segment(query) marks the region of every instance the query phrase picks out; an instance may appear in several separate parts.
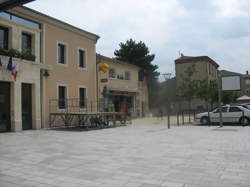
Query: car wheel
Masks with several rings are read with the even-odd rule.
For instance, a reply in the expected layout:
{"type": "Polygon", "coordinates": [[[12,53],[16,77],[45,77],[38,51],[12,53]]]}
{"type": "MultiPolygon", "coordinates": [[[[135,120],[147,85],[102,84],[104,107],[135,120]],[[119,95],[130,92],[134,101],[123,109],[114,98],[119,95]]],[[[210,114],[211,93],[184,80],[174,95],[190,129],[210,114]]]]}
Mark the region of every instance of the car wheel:
{"type": "Polygon", "coordinates": [[[208,125],[209,123],[209,118],[207,117],[202,117],[200,121],[202,125],[208,125]]]}
{"type": "Polygon", "coordinates": [[[245,126],[249,124],[249,119],[246,117],[241,117],[239,123],[241,124],[239,125],[245,126]]]}

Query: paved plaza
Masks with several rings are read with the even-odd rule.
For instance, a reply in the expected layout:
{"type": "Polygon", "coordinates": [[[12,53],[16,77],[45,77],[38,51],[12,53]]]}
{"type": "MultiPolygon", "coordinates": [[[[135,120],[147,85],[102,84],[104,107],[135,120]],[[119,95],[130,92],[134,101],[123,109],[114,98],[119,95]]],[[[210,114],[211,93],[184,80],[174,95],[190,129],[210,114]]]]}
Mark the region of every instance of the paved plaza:
{"type": "Polygon", "coordinates": [[[86,131],[70,131],[48,130],[27,131],[18,133],[8,133],[0,134],[0,187],[18,187],[22,186],[27,187],[50,187],[54,186],[61,187],[165,187],[250,187],[250,127],[244,127],[230,126],[219,128],[215,126],[211,127],[193,126],[173,127],[169,130],[166,126],[161,124],[149,125],[137,124],[114,128],[100,130],[86,131]]]}

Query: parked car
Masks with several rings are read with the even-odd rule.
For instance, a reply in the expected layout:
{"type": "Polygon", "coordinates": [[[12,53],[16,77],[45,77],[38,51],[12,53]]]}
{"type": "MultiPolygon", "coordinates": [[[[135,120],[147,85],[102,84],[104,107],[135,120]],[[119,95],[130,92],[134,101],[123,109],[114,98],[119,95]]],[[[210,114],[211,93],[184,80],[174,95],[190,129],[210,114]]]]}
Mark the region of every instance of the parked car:
{"type": "Polygon", "coordinates": [[[243,104],[239,104],[242,106],[250,110],[250,103],[245,103],[243,104]]]}
{"type": "MultiPolygon", "coordinates": [[[[227,105],[222,107],[222,114],[223,122],[228,123],[234,123],[245,124],[249,124],[250,120],[250,110],[245,107],[241,105],[227,105]]],[[[214,123],[219,123],[220,121],[220,110],[218,107],[210,112],[206,112],[198,114],[195,117],[195,121],[205,125],[209,124],[209,122],[214,123]]]]}

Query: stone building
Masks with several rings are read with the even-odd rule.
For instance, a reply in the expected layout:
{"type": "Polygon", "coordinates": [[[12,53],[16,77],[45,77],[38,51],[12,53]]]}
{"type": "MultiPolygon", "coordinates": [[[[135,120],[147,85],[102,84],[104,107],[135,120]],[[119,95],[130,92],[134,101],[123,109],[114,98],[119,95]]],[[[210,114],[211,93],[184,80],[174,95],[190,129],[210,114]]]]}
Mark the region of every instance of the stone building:
{"type": "Polygon", "coordinates": [[[53,107],[54,112],[66,110],[67,101],[77,99],[77,105],[84,111],[87,106],[87,100],[97,101],[96,86],[96,44],[99,36],[86,31],[26,7],[17,7],[0,13],[0,55],[3,66],[0,69],[0,102],[2,102],[0,106],[0,124],[2,131],[18,131],[28,129],[36,129],[48,127],[49,115],[51,111],[51,100],[55,104],[53,107]],[[18,63],[20,71],[15,81],[6,69],[9,57],[14,51],[9,49],[16,49],[15,53],[18,58],[14,58],[13,67],[18,63]]]}
{"type": "Polygon", "coordinates": [[[98,90],[97,92],[98,96],[98,100],[102,103],[99,109],[101,111],[114,111],[119,112],[123,104],[126,108],[126,112],[127,110],[133,117],[138,116],[145,116],[148,111],[148,94],[147,85],[145,81],[139,81],[139,75],[140,67],[124,62],[111,58],[98,54],[97,59],[98,90]],[[108,64],[109,68],[107,72],[101,72],[100,67],[104,64],[108,64]]]}

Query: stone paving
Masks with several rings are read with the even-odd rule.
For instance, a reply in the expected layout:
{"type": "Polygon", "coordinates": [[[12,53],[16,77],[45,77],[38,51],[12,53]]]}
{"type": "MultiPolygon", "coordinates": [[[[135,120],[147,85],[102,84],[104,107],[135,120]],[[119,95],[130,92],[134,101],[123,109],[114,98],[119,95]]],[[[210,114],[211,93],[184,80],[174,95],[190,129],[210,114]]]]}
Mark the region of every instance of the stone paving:
{"type": "Polygon", "coordinates": [[[228,126],[221,129],[215,126],[211,127],[193,126],[173,127],[169,130],[165,125],[129,125],[125,127],[120,127],[101,130],[85,131],[66,131],[46,130],[28,131],[17,133],[8,133],[0,134],[0,187],[53,187],[154,187],[250,187],[250,127],[246,127],[228,126]]]}

